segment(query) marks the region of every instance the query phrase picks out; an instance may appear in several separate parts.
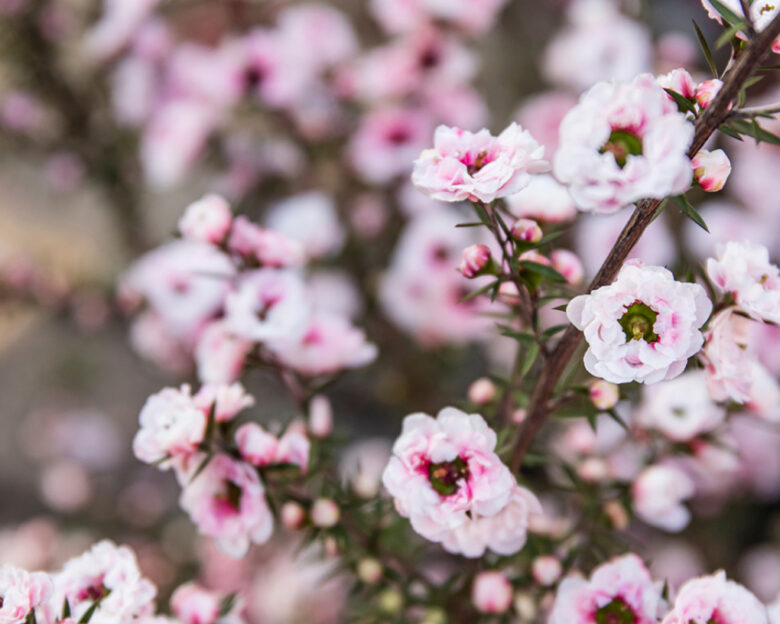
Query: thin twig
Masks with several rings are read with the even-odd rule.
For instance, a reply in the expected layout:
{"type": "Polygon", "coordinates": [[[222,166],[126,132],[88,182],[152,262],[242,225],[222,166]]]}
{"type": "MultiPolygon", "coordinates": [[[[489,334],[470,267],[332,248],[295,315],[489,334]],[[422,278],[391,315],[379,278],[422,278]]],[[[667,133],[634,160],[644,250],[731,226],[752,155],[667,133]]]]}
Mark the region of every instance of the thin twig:
{"type": "MultiPolygon", "coordinates": [[[[724,85],[717,96],[695,123],[695,135],[688,153],[690,158],[696,155],[716,129],[727,119],[730,107],[742,86],[768,54],[774,40],[780,33],[780,16],[776,16],[768,26],[752,39],[724,76],[724,85]]],[[[551,413],[550,399],[564,369],[574,353],[581,338],[581,333],[571,325],[566,331],[546,362],[531,397],[527,416],[515,447],[511,461],[511,468],[516,472],[520,469],[524,457],[539,430],[551,413]]],[[[612,282],[631,250],[652,221],[662,199],[645,199],[640,201],[609,254],[588,289],[588,293],[612,282]]]]}

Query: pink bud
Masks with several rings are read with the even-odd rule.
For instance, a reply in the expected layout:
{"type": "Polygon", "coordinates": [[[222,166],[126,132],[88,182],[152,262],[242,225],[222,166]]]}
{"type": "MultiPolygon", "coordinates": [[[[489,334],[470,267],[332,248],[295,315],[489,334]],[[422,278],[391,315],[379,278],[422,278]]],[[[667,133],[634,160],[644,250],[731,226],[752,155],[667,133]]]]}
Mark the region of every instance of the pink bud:
{"type": "Polygon", "coordinates": [[[338,523],[340,516],[340,511],[338,506],[333,500],[326,498],[319,498],[314,503],[311,510],[311,518],[315,526],[322,528],[329,528],[334,526],[338,523]]]}
{"type": "Polygon", "coordinates": [[[517,259],[524,261],[528,261],[533,262],[547,266],[552,266],[551,260],[542,254],[535,250],[529,250],[519,255],[517,259]]]}
{"type": "Polygon", "coordinates": [[[470,401],[476,404],[483,405],[488,403],[495,397],[496,391],[496,386],[489,378],[480,378],[472,383],[468,390],[468,397],[470,401]]]}
{"type": "Polygon", "coordinates": [[[511,233],[512,237],[519,241],[534,243],[542,239],[543,233],[536,221],[529,219],[521,218],[514,223],[511,229],[511,233]]]}
{"type": "Polygon", "coordinates": [[[569,284],[575,285],[580,284],[584,276],[584,269],[582,263],[576,254],[568,250],[560,249],[552,252],[550,258],[552,262],[553,268],[565,278],[569,284]]]}
{"type": "Polygon", "coordinates": [[[590,400],[597,409],[602,410],[606,410],[610,409],[616,405],[619,399],[619,389],[615,384],[602,380],[596,380],[591,385],[589,389],[590,400]]]}
{"type": "Polygon", "coordinates": [[[476,244],[468,247],[464,250],[459,268],[464,277],[470,278],[474,277],[487,266],[491,258],[491,254],[489,249],[486,245],[480,244],[476,244]]]}
{"type": "Polygon", "coordinates": [[[694,177],[704,191],[711,192],[716,192],[722,189],[731,172],[731,164],[729,159],[723,150],[719,149],[714,151],[700,150],[692,160],[692,165],[694,172],[694,177]]]}
{"type": "Polygon", "coordinates": [[[601,458],[595,457],[589,457],[582,461],[578,466],[577,473],[582,480],[590,483],[605,481],[609,475],[609,468],[605,461],[601,458]]]}
{"type": "Polygon", "coordinates": [[[718,79],[711,79],[701,83],[696,87],[695,94],[696,101],[702,109],[707,108],[713,99],[716,97],[723,85],[722,81],[718,79]]]}
{"type": "Polygon", "coordinates": [[[681,94],[685,98],[692,98],[695,96],[696,86],[689,72],[681,68],[673,70],[667,74],[659,77],[658,82],[662,88],[669,89],[681,94]]]}
{"type": "Polygon", "coordinates": [[[273,435],[264,430],[261,426],[253,422],[249,422],[244,424],[237,429],[235,436],[236,442],[239,452],[244,460],[255,466],[263,466],[275,463],[277,454],[278,443],[278,439],[273,435]]]}
{"type": "Polygon", "coordinates": [[[302,524],[305,518],[305,510],[301,505],[293,501],[288,501],[282,505],[280,513],[280,518],[283,525],[288,529],[293,530],[299,528],[302,524]]]}
{"type": "Polygon", "coordinates": [[[522,424],[525,420],[527,416],[527,411],[522,408],[518,408],[513,411],[512,416],[512,422],[516,424],[522,424]]]}
{"type": "Polygon", "coordinates": [[[364,558],[358,563],[357,570],[357,577],[364,583],[371,585],[375,584],[381,580],[383,573],[383,566],[377,559],[371,558],[364,558]]]}
{"type": "Polygon", "coordinates": [[[560,562],[556,557],[549,555],[537,557],[532,564],[532,574],[537,583],[545,587],[553,585],[560,577],[562,572],[562,567],[560,562]]]}
{"type": "Polygon", "coordinates": [[[604,507],[604,512],[614,528],[618,530],[623,530],[627,528],[630,522],[630,519],[627,511],[624,505],[617,501],[613,500],[606,503],[604,507]]]}
{"type": "Polygon", "coordinates": [[[472,589],[472,601],[477,610],[483,613],[503,613],[507,611],[511,604],[513,596],[513,591],[511,583],[500,571],[483,571],[476,575],[472,589]]]}
{"type": "Polygon", "coordinates": [[[331,404],[328,398],[323,395],[315,395],[311,400],[309,406],[309,414],[308,425],[310,433],[314,436],[320,438],[325,438],[332,432],[333,426],[333,417],[331,404]]]}
{"type": "Polygon", "coordinates": [[[201,199],[189,205],[179,222],[179,229],[183,236],[187,239],[217,244],[224,239],[232,224],[232,214],[228,202],[220,196],[215,194],[208,194],[201,199]]]}

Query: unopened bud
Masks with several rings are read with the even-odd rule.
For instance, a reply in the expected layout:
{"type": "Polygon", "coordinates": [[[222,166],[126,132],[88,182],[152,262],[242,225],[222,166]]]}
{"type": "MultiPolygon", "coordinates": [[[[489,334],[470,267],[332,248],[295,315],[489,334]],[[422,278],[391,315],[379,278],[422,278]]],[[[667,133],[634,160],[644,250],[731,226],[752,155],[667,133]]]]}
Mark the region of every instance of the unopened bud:
{"type": "Polygon", "coordinates": [[[540,241],[543,236],[542,230],[535,220],[522,218],[514,222],[510,231],[513,238],[519,241],[533,243],[540,241]]]}
{"type": "Polygon", "coordinates": [[[475,277],[488,266],[491,260],[491,254],[489,249],[486,245],[480,244],[476,244],[468,247],[464,250],[459,268],[459,270],[465,278],[471,278],[475,277]]]}
{"type": "Polygon", "coordinates": [[[292,530],[299,528],[303,523],[306,514],[304,508],[299,504],[293,501],[288,501],[281,506],[280,517],[283,526],[292,530]]]}
{"type": "Polygon", "coordinates": [[[577,472],[579,476],[583,481],[590,482],[600,482],[606,480],[609,475],[609,469],[607,464],[602,458],[594,457],[588,457],[579,464],[577,472]]]}
{"type": "Polygon", "coordinates": [[[397,589],[389,588],[379,594],[378,599],[378,606],[381,611],[388,614],[397,614],[403,609],[404,603],[404,597],[397,589]]]}
{"type": "Polygon", "coordinates": [[[217,194],[208,194],[201,199],[189,205],[186,209],[184,214],[179,221],[179,230],[184,237],[190,240],[200,241],[210,243],[219,243],[224,239],[232,224],[232,215],[230,207],[226,200],[217,194]]]}
{"type": "Polygon", "coordinates": [[[383,566],[377,559],[371,558],[364,558],[358,563],[357,570],[357,576],[363,583],[371,585],[378,583],[381,579],[383,574],[383,566]]]}
{"type": "Polygon", "coordinates": [[[516,424],[522,424],[525,420],[527,416],[527,410],[522,408],[518,408],[513,411],[512,416],[512,421],[516,424]]]}
{"type": "Polygon", "coordinates": [[[332,558],[338,557],[340,553],[338,543],[334,537],[329,535],[324,539],[322,543],[323,549],[325,556],[332,558]]]}
{"type": "Polygon", "coordinates": [[[721,190],[725,184],[731,172],[732,167],[729,158],[723,150],[718,149],[713,151],[700,150],[691,161],[695,179],[703,190],[709,192],[716,192],[721,190]]]}
{"type": "Polygon", "coordinates": [[[701,83],[696,87],[695,94],[696,101],[702,109],[707,108],[711,102],[717,95],[723,86],[723,82],[718,79],[711,79],[701,83]]]}
{"type": "Polygon", "coordinates": [[[627,528],[630,520],[626,509],[619,501],[608,501],[604,506],[604,513],[609,519],[613,527],[618,530],[623,530],[627,528]]]}
{"type": "Polygon", "coordinates": [[[333,426],[333,417],[331,404],[328,398],[323,395],[315,395],[311,400],[309,404],[309,409],[308,428],[312,435],[319,438],[325,438],[332,432],[333,426]]]}
{"type": "Polygon", "coordinates": [[[338,506],[333,500],[326,498],[319,498],[314,503],[311,509],[311,517],[314,525],[321,528],[329,528],[334,526],[338,523],[340,516],[340,511],[338,506]]]}
{"type": "Polygon", "coordinates": [[[535,250],[529,250],[519,255],[518,259],[522,261],[528,261],[533,262],[547,266],[552,266],[551,260],[542,254],[535,250]]]}
{"type": "Polygon", "coordinates": [[[536,618],[537,610],[535,601],[532,595],[527,592],[518,592],[515,597],[514,602],[514,608],[521,622],[531,622],[536,618]]]}
{"type": "Polygon", "coordinates": [[[532,564],[532,574],[537,583],[545,587],[553,585],[560,577],[562,572],[562,566],[560,562],[555,556],[548,555],[536,557],[532,564]]]}
{"type": "Polygon", "coordinates": [[[503,573],[496,571],[483,571],[476,575],[472,589],[472,601],[477,610],[483,613],[493,613],[497,614],[506,612],[512,603],[513,593],[512,585],[503,573]]]}
{"type": "Polygon", "coordinates": [[[563,249],[559,249],[552,252],[550,256],[553,268],[565,278],[569,284],[576,285],[582,282],[584,275],[584,269],[582,263],[577,255],[568,250],[563,249]]]}
{"type": "Polygon", "coordinates": [[[420,624],[446,624],[447,620],[446,613],[441,608],[435,607],[431,607],[424,613],[420,624]]]}
{"type": "Polygon", "coordinates": [[[619,399],[619,390],[617,385],[603,380],[596,380],[590,385],[589,392],[589,396],[592,403],[598,410],[607,410],[613,408],[617,403],[619,399]]]}
{"type": "Polygon", "coordinates": [[[480,405],[486,404],[493,400],[496,394],[496,386],[489,378],[480,378],[472,383],[468,390],[468,397],[471,402],[480,405]]]}

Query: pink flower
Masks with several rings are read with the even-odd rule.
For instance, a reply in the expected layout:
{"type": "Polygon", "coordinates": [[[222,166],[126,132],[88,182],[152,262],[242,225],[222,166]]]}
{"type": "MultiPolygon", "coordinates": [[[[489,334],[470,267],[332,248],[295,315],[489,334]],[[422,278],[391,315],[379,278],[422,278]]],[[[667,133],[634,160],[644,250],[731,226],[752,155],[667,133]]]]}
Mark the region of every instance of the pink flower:
{"type": "Polygon", "coordinates": [[[705,335],[705,344],[701,354],[706,366],[706,380],[709,393],[717,402],[730,400],[743,404],[750,399],[753,382],[753,367],[755,360],[751,346],[750,320],[735,313],[735,308],[727,308],[714,316],[705,335]]]}
{"type": "Polygon", "coordinates": [[[697,86],[689,72],[683,68],[679,68],[657,78],[658,83],[662,88],[672,90],[678,93],[687,99],[691,99],[695,98],[697,86]]]}
{"type": "Polygon", "coordinates": [[[305,252],[300,242],[289,238],[281,233],[261,228],[242,215],[234,220],[227,246],[233,252],[258,261],[261,265],[275,268],[298,266],[304,262],[305,252]]]}
{"type": "Polygon", "coordinates": [[[209,194],[189,205],[179,222],[179,230],[185,238],[215,244],[219,243],[224,239],[232,224],[232,215],[230,207],[226,200],[219,195],[209,194]]]}
{"type": "Polygon", "coordinates": [[[325,438],[329,436],[333,429],[333,412],[331,404],[329,400],[325,395],[317,394],[311,398],[309,403],[308,426],[309,432],[316,437],[321,438],[325,438]]]}
{"type": "Polygon", "coordinates": [[[198,406],[204,413],[209,414],[213,411],[215,422],[227,422],[235,418],[238,413],[255,404],[255,398],[248,394],[241,383],[235,382],[231,384],[207,384],[201,387],[193,399],[194,404],[198,406]]]}
{"type": "Polygon", "coordinates": [[[243,425],[236,431],[236,443],[242,457],[249,463],[257,467],[275,464],[291,464],[299,466],[302,472],[307,472],[310,444],[306,436],[292,429],[288,430],[280,439],[263,429],[260,425],[251,422],[243,425]]]}
{"type": "Polygon", "coordinates": [[[195,350],[195,358],[197,365],[199,380],[204,383],[222,384],[230,383],[239,378],[243,369],[246,358],[252,346],[252,342],[231,333],[225,320],[219,320],[209,324],[200,335],[195,350]]]}
{"type": "Polygon", "coordinates": [[[291,271],[265,268],[243,273],[236,291],[229,294],[225,302],[226,320],[228,328],[236,335],[250,340],[262,342],[274,339],[298,339],[306,332],[310,311],[310,304],[300,277],[291,271]]]}
{"type": "Polygon", "coordinates": [[[672,609],[663,620],[663,624],[706,624],[713,622],[720,624],[769,624],[767,610],[753,594],[741,585],[726,579],[725,572],[721,571],[713,575],[695,578],[684,584],[677,595],[672,609]]]}
{"type": "Polygon", "coordinates": [[[219,548],[227,555],[238,558],[245,555],[251,543],[262,544],[270,538],[273,528],[273,516],[266,502],[264,488],[254,468],[243,462],[237,461],[224,454],[218,454],[211,458],[199,474],[193,473],[202,464],[203,455],[189,462],[186,471],[179,476],[184,488],[180,498],[181,507],[188,513],[200,532],[215,539],[219,548]]]}
{"type": "Polygon", "coordinates": [[[220,608],[220,596],[194,583],[186,583],[176,588],[171,597],[171,609],[177,620],[184,624],[217,624],[220,608]]]}
{"type": "Polygon", "coordinates": [[[709,192],[716,192],[721,190],[725,184],[731,172],[731,163],[728,157],[723,150],[718,149],[713,151],[700,150],[691,161],[694,173],[694,177],[703,190],[709,192]]]}
{"type": "Polygon", "coordinates": [[[440,541],[452,530],[467,522],[470,515],[495,516],[508,504],[516,481],[495,453],[496,435],[487,425],[482,417],[476,414],[469,415],[454,408],[443,408],[435,419],[419,412],[408,416],[404,420],[402,434],[395,442],[392,456],[383,474],[383,483],[395,500],[396,507],[400,514],[410,518],[413,529],[431,541],[440,541]]]}
{"type": "Polygon", "coordinates": [[[688,358],[698,352],[704,341],[700,328],[709,316],[712,306],[702,287],[696,284],[677,282],[669,271],[661,267],[645,266],[640,261],[630,261],[625,264],[612,284],[572,299],[567,308],[567,316],[576,327],[583,331],[589,346],[584,359],[585,368],[593,375],[614,383],[639,382],[652,383],[676,377],[684,370],[688,358]]]}
{"type": "Polygon", "coordinates": [[[551,253],[550,258],[553,268],[564,277],[569,284],[573,285],[577,285],[582,282],[584,275],[584,268],[581,261],[577,255],[571,251],[564,249],[556,249],[551,253]]]}
{"type": "Polygon", "coordinates": [[[324,312],[315,312],[302,334],[294,337],[290,336],[269,340],[268,346],[280,363],[294,369],[303,375],[312,376],[333,373],[344,369],[362,367],[372,362],[376,357],[378,352],[375,345],[367,341],[364,331],[356,327],[347,319],[341,316],[324,312]]]}
{"type": "Polygon", "coordinates": [[[713,79],[702,82],[695,88],[695,98],[699,106],[703,109],[707,108],[714,98],[716,97],[723,85],[722,81],[718,79],[713,79]]]}
{"type": "Polygon", "coordinates": [[[692,480],[681,470],[671,465],[652,465],[641,472],[634,482],[632,488],[633,506],[638,517],[648,524],[672,532],[678,532],[687,526],[690,521],[690,512],[681,502],[692,497],[695,492],[695,486],[692,480]]]}
{"type": "MultiPolygon", "coordinates": [[[[515,114],[516,121],[529,131],[545,148],[545,154],[552,157],[557,150],[559,142],[559,127],[562,120],[565,116],[577,103],[577,98],[573,95],[566,91],[548,91],[532,96],[525,100],[515,114]]],[[[572,206],[572,218],[575,213],[573,205],[572,206]]],[[[533,215],[526,215],[536,218],[540,218],[533,215]]]]}
{"type": "Polygon", "coordinates": [[[529,184],[532,174],[547,171],[548,163],[543,159],[544,148],[526,131],[516,123],[512,124],[497,137],[493,137],[486,129],[473,133],[457,128],[438,126],[434,136],[434,148],[425,150],[415,162],[412,181],[421,190],[433,198],[444,201],[478,201],[489,203],[498,198],[516,193],[529,184]]]}
{"type": "Polygon", "coordinates": [[[695,129],[650,74],[642,74],[629,83],[598,83],[582,96],[578,105],[567,114],[560,127],[560,146],[554,160],[554,172],[557,179],[566,185],[580,210],[608,215],[644,197],[662,198],[687,191],[693,176],[687,153],[695,129]]]}
{"type": "Polygon", "coordinates": [[[458,269],[463,276],[467,278],[474,278],[484,269],[488,266],[491,260],[491,255],[490,250],[486,245],[480,244],[476,244],[468,247],[464,250],[458,269]]]}
{"type": "Polygon", "coordinates": [[[594,624],[613,621],[618,622],[629,621],[635,624],[656,624],[660,600],[660,587],[654,584],[647,569],[640,558],[633,554],[628,554],[603,564],[594,570],[589,580],[571,577],[565,579],[560,583],[548,624],[594,624]]]}
{"type": "Polygon", "coordinates": [[[159,2],[159,0],[140,0],[129,3],[122,0],[104,0],[104,11],[99,21],[95,23],[87,34],[85,41],[85,47],[87,52],[91,57],[101,61],[119,52],[127,43],[159,2]]]}
{"type": "Polygon", "coordinates": [[[742,310],[755,319],[780,324],[780,269],[770,262],[767,248],[755,243],[729,241],[724,245],[718,245],[716,257],[707,260],[706,269],[710,278],[722,292],[731,293],[742,310]]]}
{"type": "Polygon", "coordinates": [[[576,207],[567,188],[559,183],[550,174],[533,176],[528,186],[520,191],[505,198],[508,209],[514,216],[530,218],[549,223],[556,223],[573,219],[577,214],[576,207]]]}
{"type": "Polygon", "coordinates": [[[319,192],[310,192],[293,196],[275,204],[267,215],[266,222],[271,230],[287,238],[300,244],[308,257],[314,259],[337,254],[345,243],[345,233],[332,199],[326,194],[319,192]]]}
{"type": "Polygon", "coordinates": [[[29,573],[24,570],[3,564],[0,568],[0,624],[18,624],[25,621],[28,615],[46,604],[53,592],[53,585],[52,580],[47,574],[40,572],[29,573]]]}
{"type": "Polygon", "coordinates": [[[475,577],[472,592],[472,602],[478,611],[482,613],[493,613],[497,614],[506,612],[512,603],[513,589],[511,584],[504,574],[498,571],[481,571],[475,577]]]}
{"type": "Polygon", "coordinates": [[[133,450],[136,457],[145,463],[156,464],[164,470],[171,466],[169,459],[193,454],[204,438],[207,420],[205,412],[194,402],[189,386],[183,385],[180,389],[166,388],[148,398],[139,415],[140,428],[133,441],[133,450]]]}
{"type": "Polygon", "coordinates": [[[637,423],[644,427],[658,430],[671,440],[678,442],[685,442],[717,428],[725,419],[725,410],[714,403],[708,391],[705,371],[690,371],[673,380],[662,382],[644,390],[642,401],[637,411],[637,423]]]}
{"type": "Polygon", "coordinates": [[[93,615],[94,622],[123,622],[154,615],[154,601],[157,591],[153,584],[141,574],[135,554],[128,546],[119,546],[108,540],[103,540],[81,555],[67,561],[60,572],[54,577],[55,589],[52,603],[58,611],[67,598],[73,620],[79,621],[96,601],[100,600],[99,606],[93,615]]]}
{"type": "Polygon", "coordinates": [[[413,30],[426,21],[432,22],[443,21],[451,24],[468,34],[476,35],[489,30],[495,20],[498,13],[507,0],[371,0],[370,7],[372,12],[381,25],[388,33],[395,34],[413,30]]]}

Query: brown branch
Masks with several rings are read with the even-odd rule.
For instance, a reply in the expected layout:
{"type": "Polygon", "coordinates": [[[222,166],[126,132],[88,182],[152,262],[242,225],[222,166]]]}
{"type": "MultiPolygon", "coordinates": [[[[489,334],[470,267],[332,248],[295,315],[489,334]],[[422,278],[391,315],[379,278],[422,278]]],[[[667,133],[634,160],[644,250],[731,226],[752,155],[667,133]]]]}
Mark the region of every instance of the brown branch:
{"type": "MultiPolygon", "coordinates": [[[[766,28],[752,39],[723,77],[724,85],[717,96],[695,122],[695,135],[687,156],[693,158],[713,133],[727,118],[731,106],[736,98],[741,87],[768,54],[773,41],[780,33],[780,16],[776,16],[766,28]]],[[[574,353],[581,338],[581,332],[572,326],[567,329],[545,364],[531,397],[527,417],[515,447],[511,461],[511,468],[516,472],[520,469],[525,455],[539,430],[551,413],[550,399],[561,374],[574,353]]],[[[652,220],[662,200],[658,199],[644,199],[638,202],[635,210],[587,291],[591,292],[612,282],[628,255],[652,220]]]]}

